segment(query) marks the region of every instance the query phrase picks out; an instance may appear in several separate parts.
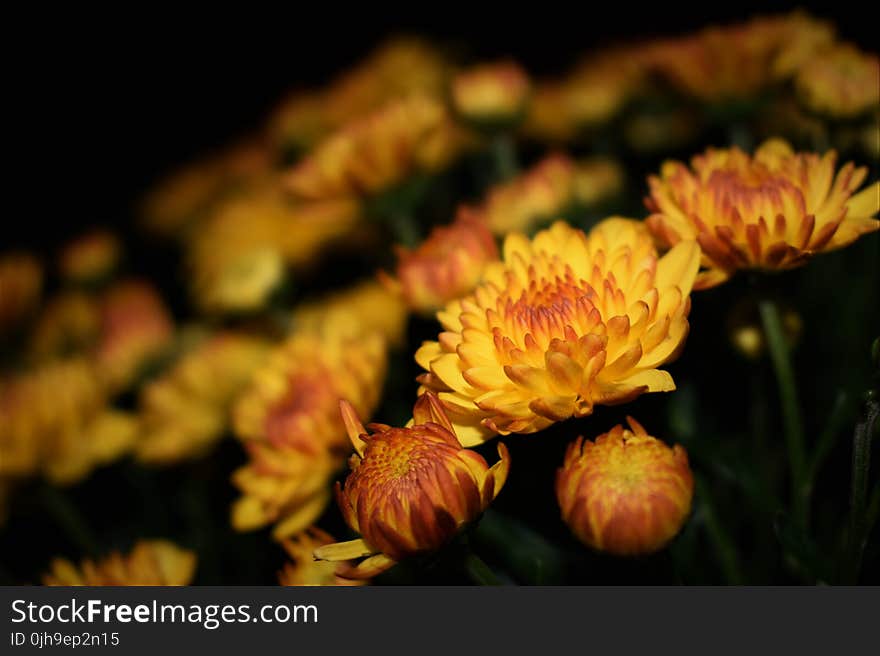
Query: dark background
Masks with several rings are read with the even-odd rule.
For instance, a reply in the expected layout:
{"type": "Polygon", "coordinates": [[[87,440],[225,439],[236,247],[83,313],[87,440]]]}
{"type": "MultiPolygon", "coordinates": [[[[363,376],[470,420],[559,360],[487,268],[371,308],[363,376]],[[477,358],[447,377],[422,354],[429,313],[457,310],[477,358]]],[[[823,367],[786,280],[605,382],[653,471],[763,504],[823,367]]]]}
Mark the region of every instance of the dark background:
{"type": "Polygon", "coordinates": [[[398,7],[373,4],[356,12],[342,3],[321,15],[301,2],[284,9],[215,9],[200,16],[171,12],[94,13],[54,11],[7,21],[7,105],[13,115],[6,121],[9,168],[6,175],[8,200],[15,209],[4,221],[3,246],[49,248],[90,224],[117,224],[127,222],[133,201],[154,181],[173,167],[259,127],[267,112],[291,89],[318,86],[354,62],[389,35],[415,33],[448,43],[471,59],[513,56],[535,74],[561,73],[583,52],[610,42],[689,32],[714,22],[733,22],[761,13],[787,11],[800,6],[821,17],[833,19],[843,37],[874,49],[876,31],[863,6],[837,3],[655,3],[642,5],[616,2],[555,5],[544,3],[487,7],[415,3],[398,7]]]}

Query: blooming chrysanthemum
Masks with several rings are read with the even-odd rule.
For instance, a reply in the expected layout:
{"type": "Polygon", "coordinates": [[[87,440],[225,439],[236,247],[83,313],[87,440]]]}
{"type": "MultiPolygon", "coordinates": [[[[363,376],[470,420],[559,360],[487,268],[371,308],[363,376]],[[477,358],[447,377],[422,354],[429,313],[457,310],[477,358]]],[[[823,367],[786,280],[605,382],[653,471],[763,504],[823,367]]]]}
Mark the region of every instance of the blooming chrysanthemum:
{"type": "Polygon", "coordinates": [[[397,38],[384,44],[353,68],[348,70],[324,89],[313,92],[297,92],[283,102],[270,119],[269,132],[272,143],[283,149],[304,149],[310,147],[322,138],[351,120],[369,113],[391,100],[412,94],[425,94],[440,98],[450,73],[448,65],[441,55],[427,43],[413,38],[397,38]]]}
{"type": "Polygon", "coordinates": [[[233,481],[243,495],[233,508],[232,519],[235,529],[248,531],[277,521],[273,535],[282,538],[302,531],[317,519],[329,500],[329,483],[349,449],[342,420],[338,412],[339,399],[347,398],[364,414],[370,414],[380,398],[386,365],[384,339],[377,333],[350,333],[348,327],[328,324],[322,332],[297,331],[273,352],[265,366],[257,370],[248,389],[242,393],[234,408],[234,430],[244,442],[251,462],[235,472],[233,481]]]}
{"type": "Polygon", "coordinates": [[[711,149],[693,158],[691,168],[675,160],[664,163],[660,176],[649,177],[651,194],[646,203],[653,213],[645,222],[661,245],[668,247],[685,240],[698,240],[703,252],[703,264],[708,270],[699,276],[696,287],[700,289],[720,284],[740,269],[780,270],[801,266],[816,253],[842,248],[863,235],[877,230],[880,224],[874,217],[880,209],[880,181],[857,193],[868,172],[849,163],[836,171],[837,156],[833,150],[825,154],[795,153],[786,142],[774,139],[764,143],[751,156],[738,149],[711,149]]]}
{"type": "Polygon", "coordinates": [[[333,562],[315,560],[313,554],[316,549],[325,545],[333,543],[334,539],[327,533],[316,527],[312,527],[298,535],[281,543],[293,562],[286,563],[278,575],[280,586],[351,586],[364,585],[367,581],[341,577],[338,572],[344,572],[347,565],[333,562]]]}
{"type": "Polygon", "coordinates": [[[805,63],[799,70],[795,78],[795,87],[801,102],[812,111],[841,119],[857,117],[877,108],[880,104],[880,57],[876,54],[863,52],[849,44],[842,44],[829,51],[819,53],[805,63]]]}
{"type": "Polygon", "coordinates": [[[129,554],[125,555],[115,552],[97,561],[85,559],[78,566],[66,559],[58,558],[52,561],[49,572],[43,576],[43,584],[49,586],[184,586],[190,584],[194,576],[196,567],[196,556],[194,552],[183,549],[166,540],[142,540],[137,542],[129,554]]]}
{"type": "Polygon", "coordinates": [[[411,174],[432,172],[441,169],[459,153],[464,144],[463,136],[443,102],[424,95],[414,95],[393,102],[364,117],[356,119],[323,141],[305,158],[291,169],[286,176],[286,186],[300,198],[316,200],[370,196],[384,191],[402,182],[411,174]]]}
{"type": "Polygon", "coordinates": [[[418,363],[429,372],[419,378],[425,388],[436,391],[450,415],[460,441],[467,446],[490,438],[495,433],[532,433],[564,419],[592,414],[595,404],[620,404],[647,392],[671,391],[676,387],[669,373],[658,368],[677,356],[688,331],[689,294],[698,269],[700,253],[696,242],[683,242],[659,258],[643,222],[610,217],[586,234],[559,221],[531,240],[516,232],[508,236],[503,247],[503,261],[487,267],[483,280],[472,295],[451,303],[437,315],[444,329],[437,342],[425,342],[415,355],[418,363]]]}
{"type": "Polygon", "coordinates": [[[117,237],[111,232],[104,230],[96,230],[85,234],[66,244],[59,254],[58,267],[62,278],[69,282],[77,284],[86,284],[104,279],[115,270],[119,262],[121,254],[121,245],[117,237]]]}
{"type": "Polygon", "coordinates": [[[453,79],[451,87],[451,97],[453,106],[457,113],[466,119],[480,125],[491,125],[509,123],[515,120],[524,112],[528,99],[531,86],[528,74],[515,62],[508,60],[495,63],[479,65],[461,72],[453,79]]]}
{"type": "Polygon", "coordinates": [[[354,332],[368,333],[375,331],[380,333],[391,347],[400,346],[404,341],[407,322],[407,306],[399,296],[374,279],[367,279],[350,287],[299,305],[293,311],[292,322],[297,331],[320,331],[326,325],[340,327],[347,326],[354,332]]]}
{"type": "Polygon", "coordinates": [[[576,171],[575,163],[565,155],[555,154],[543,159],[527,171],[512,179],[490,189],[484,201],[478,206],[466,208],[463,213],[475,216],[485,223],[495,235],[504,235],[513,231],[527,231],[538,222],[557,216],[572,201],[572,188],[576,171]]]}
{"type": "Polygon", "coordinates": [[[95,298],[81,291],[68,291],[51,298],[42,308],[31,331],[30,344],[31,355],[39,361],[86,351],[94,345],[100,332],[100,304],[95,298]]]}
{"type": "Polygon", "coordinates": [[[431,315],[450,301],[469,293],[476,286],[487,263],[498,259],[498,251],[492,234],[483,221],[471,215],[462,214],[452,224],[435,228],[430,235],[417,249],[410,251],[402,247],[397,248],[398,262],[396,269],[396,279],[382,272],[379,277],[391,290],[401,295],[409,308],[422,314],[431,315]]]}
{"type": "Polygon", "coordinates": [[[248,383],[254,371],[265,362],[270,350],[269,342],[259,337],[230,331],[224,331],[203,339],[176,361],[171,368],[141,388],[139,400],[141,434],[134,453],[141,462],[153,464],[172,464],[202,455],[212,447],[230,424],[230,407],[237,396],[248,383]]]}
{"type": "Polygon", "coordinates": [[[25,253],[8,253],[0,256],[0,332],[16,325],[32,311],[38,302],[42,290],[43,278],[43,268],[35,257],[25,253]]]}
{"type": "Polygon", "coordinates": [[[341,407],[350,438],[357,452],[350,459],[351,471],[343,486],[337,485],[337,499],[346,522],[363,538],[318,548],[315,552],[315,558],[334,561],[367,557],[361,563],[345,572],[345,576],[353,578],[369,578],[392,566],[403,558],[437,550],[450,540],[466,525],[476,520],[494,499],[505,483],[510,465],[509,455],[503,444],[498,445],[499,461],[491,468],[477,452],[463,448],[439,400],[428,392],[415,403],[412,423],[404,428],[395,428],[382,424],[369,424],[369,435],[351,404],[342,401],[341,407]]]}
{"type": "Polygon", "coordinates": [[[627,418],[630,430],[618,425],[592,442],[581,437],[568,446],[563,465],[557,472],[556,493],[563,519],[580,541],[595,549],[621,556],[632,556],[653,553],[664,547],[679,531],[690,513],[694,483],[685,450],[679,444],[672,448],[646,433],[645,429],[632,418],[627,418]]]}

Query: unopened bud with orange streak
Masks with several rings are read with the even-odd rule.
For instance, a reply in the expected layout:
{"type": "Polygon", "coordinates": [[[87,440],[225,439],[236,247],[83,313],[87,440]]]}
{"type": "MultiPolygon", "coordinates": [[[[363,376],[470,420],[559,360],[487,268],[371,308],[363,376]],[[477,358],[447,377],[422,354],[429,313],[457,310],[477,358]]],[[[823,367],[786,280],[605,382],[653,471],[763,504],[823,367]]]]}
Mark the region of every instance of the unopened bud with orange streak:
{"type": "Polygon", "coordinates": [[[653,553],[663,548],[679,532],[690,512],[694,485],[686,452],[679,444],[671,448],[648,434],[642,426],[632,418],[627,418],[630,430],[618,425],[592,442],[580,437],[569,446],[562,467],[557,471],[556,492],[563,519],[580,541],[597,550],[620,556],[633,556],[653,553]]]}

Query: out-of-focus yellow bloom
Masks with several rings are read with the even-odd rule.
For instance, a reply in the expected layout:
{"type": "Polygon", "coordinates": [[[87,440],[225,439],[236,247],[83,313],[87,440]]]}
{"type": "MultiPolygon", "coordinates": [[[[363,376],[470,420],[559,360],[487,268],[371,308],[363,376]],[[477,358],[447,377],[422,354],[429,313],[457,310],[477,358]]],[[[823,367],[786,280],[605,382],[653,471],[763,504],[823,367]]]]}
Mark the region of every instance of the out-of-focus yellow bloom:
{"type": "Polygon", "coordinates": [[[790,15],[757,18],[744,23],[720,27],[710,27],[686,37],[655,42],[642,47],[637,55],[646,67],[659,75],[683,93],[709,103],[718,103],[752,98],[773,83],[791,76],[802,62],[834,40],[834,29],[828,24],[797,12],[790,15]]]}
{"type": "Polygon", "coordinates": [[[880,57],[873,53],[866,53],[849,44],[842,44],[829,51],[824,51],[815,55],[800,68],[795,79],[796,91],[803,104],[812,111],[841,119],[857,117],[877,109],[880,104],[880,57]]]}
{"type": "Polygon", "coordinates": [[[343,487],[337,483],[337,500],[348,525],[361,535],[362,539],[320,547],[315,552],[315,558],[332,561],[349,560],[366,557],[360,564],[345,571],[342,575],[351,578],[370,578],[387,569],[403,558],[437,550],[452,539],[464,526],[476,520],[496,497],[506,481],[510,465],[509,453],[503,443],[498,445],[499,461],[490,468],[480,454],[462,447],[440,401],[428,392],[415,403],[412,422],[405,428],[395,428],[382,424],[370,424],[369,435],[351,404],[343,401],[341,407],[349,435],[356,451],[350,461],[351,471],[343,487]]]}
{"type": "Polygon", "coordinates": [[[162,355],[170,345],[173,337],[173,326],[171,318],[161,298],[148,282],[137,280],[128,280],[113,285],[104,295],[101,301],[101,333],[94,354],[96,365],[103,380],[111,391],[120,391],[127,388],[150,361],[162,355]]]}
{"type": "Polygon", "coordinates": [[[535,139],[556,142],[565,142],[574,139],[583,131],[595,128],[608,122],[622,110],[641,84],[642,74],[638,59],[625,51],[611,50],[585,59],[565,78],[537,83],[532,94],[523,130],[526,135],[535,139]]]}
{"type": "Polygon", "coordinates": [[[411,174],[433,172],[443,168],[460,152],[466,142],[443,102],[424,95],[413,95],[390,103],[364,117],[355,119],[320,143],[307,157],[293,167],[286,175],[286,187],[301,198],[315,200],[370,196],[384,191],[402,182],[411,174]]]}
{"type": "Polygon", "coordinates": [[[279,583],[283,586],[351,586],[364,585],[367,581],[344,578],[336,572],[346,566],[336,563],[314,560],[313,553],[317,548],[335,542],[330,535],[316,527],[312,527],[295,537],[281,542],[293,562],[285,564],[283,568],[279,573],[279,583]]]}
{"type": "Polygon", "coordinates": [[[97,562],[86,558],[78,566],[66,559],[56,558],[51,562],[50,571],[42,577],[44,585],[51,586],[184,586],[190,584],[195,574],[197,555],[166,540],[140,540],[127,556],[115,551],[97,562]]]}
{"type": "Polygon", "coordinates": [[[38,260],[29,254],[23,253],[7,253],[0,256],[0,333],[16,325],[28,315],[35,307],[41,294],[43,282],[43,270],[38,260]]]}
{"type": "Polygon", "coordinates": [[[508,236],[504,244],[502,262],[487,266],[482,282],[472,295],[451,303],[437,315],[443,327],[437,342],[425,342],[416,354],[417,363],[429,372],[419,378],[425,388],[437,391],[465,447],[491,438],[494,433],[533,433],[566,418],[590,415],[595,404],[621,404],[647,392],[671,391],[676,388],[670,374],[658,368],[673,359],[681,349],[688,331],[689,294],[699,266],[700,251],[696,242],[682,242],[664,256],[659,258],[643,222],[610,217],[591,230],[588,236],[560,221],[531,240],[516,232],[508,236]]]}
{"type": "Polygon", "coordinates": [[[484,222],[495,235],[504,235],[513,231],[526,232],[539,221],[556,217],[572,201],[572,188],[575,175],[575,164],[565,155],[556,154],[547,157],[519,176],[492,188],[481,205],[463,210],[466,214],[474,215],[484,222]]]}
{"type": "Polygon", "coordinates": [[[694,484],[686,452],[679,444],[672,448],[646,433],[645,429],[632,418],[627,418],[630,430],[618,425],[592,442],[581,437],[569,445],[563,465],[557,472],[556,492],[563,519],[580,541],[592,548],[620,556],[644,555],[661,550],[679,531],[690,513],[694,484]]]}
{"type": "Polygon", "coordinates": [[[266,361],[271,345],[263,338],[229,331],[224,331],[208,337],[188,351],[167,371],[144,386],[139,396],[139,408],[141,423],[141,435],[135,449],[135,455],[140,461],[151,464],[172,464],[202,455],[213,446],[230,423],[229,412],[234,399],[248,383],[254,371],[266,361]]]}
{"type": "Polygon", "coordinates": [[[152,232],[164,237],[181,237],[210,212],[219,200],[269,175],[272,163],[270,155],[264,144],[254,140],[249,140],[235,145],[224,151],[207,157],[174,172],[157,184],[142,201],[141,212],[143,224],[152,232]]]}
{"type": "Polygon", "coordinates": [[[263,185],[236,196],[218,205],[211,216],[193,234],[188,246],[187,258],[192,274],[192,292],[200,307],[208,312],[235,312],[252,311],[264,307],[272,293],[283,281],[287,267],[301,268],[313,262],[329,244],[351,232],[359,220],[358,204],[345,199],[311,203],[295,203],[286,197],[277,186],[263,185]]]}
{"type": "Polygon", "coordinates": [[[58,266],[62,278],[75,284],[86,284],[105,279],[115,270],[119,262],[121,254],[121,246],[117,237],[109,231],[103,230],[95,230],[79,237],[65,245],[59,254],[58,266]]]}
{"type": "Polygon", "coordinates": [[[274,536],[280,539],[304,530],[320,516],[329,500],[329,483],[348,451],[344,425],[338,411],[339,399],[349,399],[364,415],[372,412],[380,397],[386,366],[385,340],[377,333],[352,333],[349,326],[327,324],[322,331],[297,331],[274,351],[266,365],[256,372],[249,388],[242,393],[234,408],[234,430],[244,443],[251,461],[233,474],[233,482],[244,495],[233,506],[232,523],[237,530],[251,530],[275,522],[274,536]]]}
{"type": "Polygon", "coordinates": [[[620,164],[616,160],[600,157],[576,161],[573,183],[573,197],[576,204],[588,207],[596,205],[608,199],[621,191],[624,183],[624,172],[620,164]]]}
{"type": "Polygon", "coordinates": [[[94,366],[84,357],[49,362],[34,369],[0,381],[0,476],[26,476],[42,472],[52,481],[61,484],[73,483],[83,478],[95,467],[118,458],[130,449],[136,436],[136,422],[125,413],[106,408],[106,394],[94,366]]]}
{"type": "Polygon", "coordinates": [[[395,279],[381,271],[380,278],[391,290],[401,295],[410,309],[429,316],[449,302],[472,291],[478,282],[487,263],[498,259],[498,250],[492,234],[484,223],[476,217],[462,214],[451,225],[436,227],[429,237],[415,250],[409,251],[401,247],[397,249],[398,259],[395,279]]]}
{"type": "Polygon", "coordinates": [[[326,324],[338,328],[346,326],[355,333],[379,332],[391,347],[401,346],[404,342],[407,323],[407,307],[399,296],[374,279],[367,279],[346,289],[332,293],[320,299],[303,303],[295,308],[292,318],[294,327],[299,331],[321,331],[326,324]]]}
{"type": "Polygon", "coordinates": [[[38,361],[48,360],[54,357],[81,353],[91,348],[97,340],[100,333],[100,304],[95,298],[79,291],[69,291],[60,294],[51,299],[43,306],[32,330],[30,345],[31,354],[38,361]]]}
{"type": "MultiPolygon", "coordinates": [[[[741,301],[733,307],[727,320],[728,338],[736,350],[745,357],[752,360],[756,360],[762,357],[766,349],[766,340],[757,304],[753,299],[748,298],[741,301]]],[[[789,348],[793,348],[797,343],[802,332],[803,324],[801,317],[795,310],[789,307],[784,307],[782,313],[782,325],[789,348]]]]}
{"type": "Polygon", "coordinates": [[[697,289],[719,285],[740,269],[781,270],[803,265],[816,253],[842,248],[863,235],[878,230],[880,223],[872,217],[880,210],[880,181],[856,193],[867,175],[867,170],[848,163],[835,173],[837,157],[833,150],[825,154],[795,153],[785,141],[773,139],[766,142],[751,156],[736,148],[722,150],[711,149],[693,158],[690,168],[680,162],[670,161],[663,165],[660,176],[649,177],[651,193],[647,203],[653,213],[645,222],[661,245],[668,247],[685,240],[698,240],[703,252],[703,264],[708,270],[698,276],[697,289]]]}
{"type": "Polygon", "coordinates": [[[450,67],[439,53],[423,41],[412,38],[397,38],[384,44],[359,64],[335,80],[328,88],[312,93],[296,93],[282,103],[270,119],[269,124],[270,140],[280,149],[306,149],[343,125],[380,107],[391,100],[412,94],[425,94],[440,98],[450,76],[450,67]]]}
{"type": "Polygon", "coordinates": [[[528,75],[516,62],[508,61],[479,65],[461,72],[453,79],[451,89],[452,104],[457,113],[466,119],[478,125],[494,125],[511,123],[521,116],[526,107],[531,87],[528,75]]]}

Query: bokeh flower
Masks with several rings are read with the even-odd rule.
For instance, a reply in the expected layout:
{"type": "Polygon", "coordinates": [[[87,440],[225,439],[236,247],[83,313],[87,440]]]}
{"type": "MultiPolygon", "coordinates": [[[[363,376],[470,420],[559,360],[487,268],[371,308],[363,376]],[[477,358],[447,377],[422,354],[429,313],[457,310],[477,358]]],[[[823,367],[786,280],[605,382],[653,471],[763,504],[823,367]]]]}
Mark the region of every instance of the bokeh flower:
{"type": "Polygon", "coordinates": [[[35,360],[43,361],[84,352],[93,347],[100,333],[100,303],[96,298],[81,291],[65,291],[51,298],[41,308],[38,316],[31,330],[30,341],[30,353],[35,360]]]}
{"type": "Polygon", "coordinates": [[[245,387],[256,369],[264,363],[270,351],[270,343],[261,337],[228,330],[202,338],[167,370],[144,386],[139,395],[140,436],[135,449],[135,455],[141,462],[161,465],[172,464],[204,455],[219,440],[230,425],[230,409],[237,396],[245,387]]]}
{"type": "Polygon", "coordinates": [[[838,119],[849,119],[864,115],[880,107],[880,57],[874,53],[866,53],[849,44],[841,44],[832,49],[816,54],[801,66],[795,78],[795,88],[800,101],[811,111],[838,119]]]}
{"type": "Polygon", "coordinates": [[[287,562],[278,575],[280,586],[351,586],[364,585],[367,581],[345,578],[339,575],[338,571],[345,571],[346,564],[315,560],[313,554],[315,550],[322,546],[333,543],[334,539],[327,533],[316,527],[311,527],[294,537],[283,541],[282,545],[290,557],[292,562],[287,562]]]}
{"type": "Polygon", "coordinates": [[[345,325],[354,332],[368,333],[375,331],[382,335],[390,347],[398,347],[403,344],[407,325],[407,306],[398,295],[373,278],[356,283],[349,287],[303,303],[297,306],[292,313],[292,324],[297,331],[321,331],[325,325],[335,326],[337,330],[345,325]]]}
{"type": "Polygon", "coordinates": [[[17,325],[31,313],[39,300],[42,290],[44,273],[40,262],[32,255],[25,253],[5,253],[0,256],[0,332],[5,331],[17,325]]]}
{"type": "Polygon", "coordinates": [[[401,295],[409,308],[421,314],[430,316],[447,303],[468,293],[476,286],[487,263],[498,259],[498,251],[493,235],[482,221],[471,215],[462,214],[451,225],[436,227],[425,241],[412,251],[398,246],[397,255],[396,279],[381,271],[380,278],[393,292],[401,295]]]}
{"type": "Polygon", "coordinates": [[[104,280],[116,269],[120,260],[122,247],[117,237],[111,232],[104,230],[95,230],[82,235],[66,244],[58,255],[58,266],[61,277],[66,281],[75,284],[89,284],[104,280]]]}
{"type": "Polygon", "coordinates": [[[446,166],[462,149],[465,143],[463,134],[442,102],[426,95],[413,95],[392,102],[365,116],[355,119],[321,142],[286,174],[286,187],[298,197],[311,200],[324,200],[350,197],[361,198],[378,194],[401,183],[411,174],[436,172],[446,166]]]}
{"type": "Polygon", "coordinates": [[[518,63],[509,60],[475,66],[461,72],[451,81],[451,98],[454,109],[462,117],[478,126],[500,126],[514,123],[524,112],[527,104],[531,86],[528,75],[518,63]]]}
{"type": "Polygon", "coordinates": [[[139,280],[126,280],[115,284],[104,293],[101,300],[100,336],[94,352],[95,363],[104,382],[112,391],[126,390],[151,362],[165,353],[173,339],[173,325],[171,317],[160,296],[148,282],[139,280]]]}
{"type": "Polygon", "coordinates": [[[415,403],[412,423],[404,428],[395,428],[382,424],[370,424],[368,433],[351,404],[343,401],[341,407],[349,435],[356,452],[350,459],[351,471],[343,486],[337,485],[337,500],[348,525],[363,537],[357,540],[320,547],[315,552],[315,558],[332,561],[366,558],[344,573],[349,578],[369,578],[387,569],[403,558],[437,550],[452,539],[465,526],[475,521],[496,497],[506,481],[510,465],[509,454],[503,444],[498,445],[499,461],[490,468],[482,456],[462,447],[438,399],[428,392],[415,403]]]}
{"type": "Polygon", "coordinates": [[[339,399],[349,399],[362,414],[371,414],[380,397],[386,366],[386,347],[384,339],[377,332],[351,333],[348,325],[327,324],[322,332],[297,331],[273,352],[266,364],[256,371],[250,385],[241,395],[234,408],[234,427],[236,435],[242,440],[250,461],[234,473],[233,482],[243,494],[231,511],[233,526],[238,530],[251,530],[276,522],[273,534],[279,539],[298,533],[315,522],[329,501],[330,480],[350,449],[345,438],[345,427],[338,412],[339,399]]]}
{"type": "Polygon", "coordinates": [[[646,202],[653,214],[645,222],[662,247],[670,247],[684,240],[698,240],[703,252],[703,265],[707,270],[698,277],[696,288],[701,289],[722,283],[739,269],[780,270],[804,265],[814,254],[845,247],[863,235],[880,229],[880,222],[873,218],[880,209],[880,181],[858,192],[869,171],[849,163],[836,171],[837,154],[832,150],[825,154],[795,153],[785,141],[775,139],[765,142],[751,156],[738,149],[709,149],[703,154],[694,157],[690,167],[675,161],[665,162],[659,175],[648,178],[651,192],[646,202]]]}
{"type": "Polygon", "coordinates": [[[663,257],[658,256],[643,222],[610,217],[586,234],[559,221],[530,240],[515,232],[505,239],[502,262],[490,265],[473,294],[451,303],[437,315],[444,329],[436,342],[425,342],[415,355],[418,364],[429,372],[419,377],[425,389],[437,391],[465,447],[489,439],[496,433],[533,433],[564,419],[592,414],[594,405],[625,403],[646,392],[670,391],[676,388],[670,374],[658,368],[678,355],[688,331],[689,294],[698,269],[700,253],[696,242],[682,242],[663,257]]]}
{"type": "Polygon", "coordinates": [[[663,549],[681,529],[690,512],[694,485],[686,451],[679,444],[671,448],[648,434],[642,426],[632,418],[627,418],[630,428],[619,425],[591,442],[580,437],[568,446],[563,465],[557,472],[556,493],[564,521],[581,542],[594,549],[620,556],[633,556],[649,554],[663,549]]]}
{"type": "Polygon", "coordinates": [[[67,559],[57,558],[51,562],[50,571],[42,577],[44,585],[51,586],[184,586],[190,584],[195,574],[196,566],[196,554],[165,540],[140,540],[126,556],[116,551],[99,560],[84,559],[78,566],[67,559]]]}

